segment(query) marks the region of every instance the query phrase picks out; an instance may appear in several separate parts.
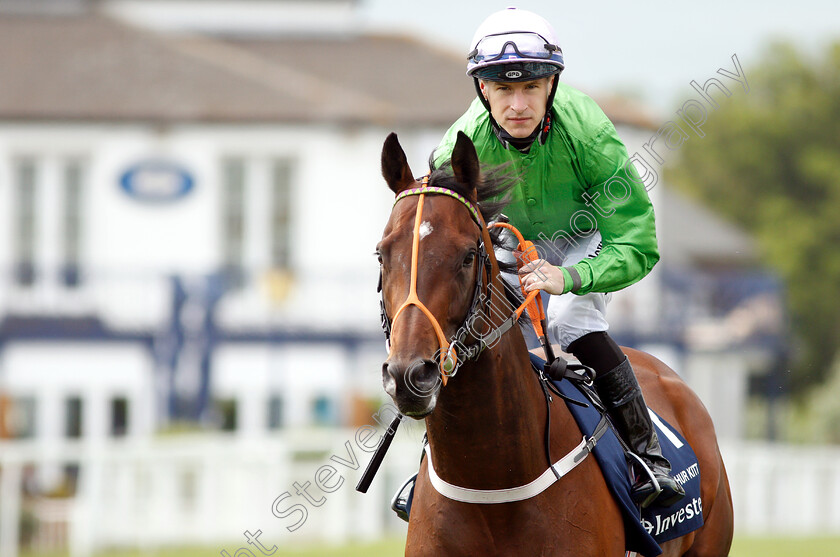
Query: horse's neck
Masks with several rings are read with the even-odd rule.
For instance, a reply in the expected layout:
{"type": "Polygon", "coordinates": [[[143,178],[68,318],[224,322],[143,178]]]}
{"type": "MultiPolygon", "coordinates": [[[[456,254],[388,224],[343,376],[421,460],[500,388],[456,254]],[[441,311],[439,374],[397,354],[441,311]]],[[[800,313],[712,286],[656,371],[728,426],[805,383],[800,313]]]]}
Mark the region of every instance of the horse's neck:
{"type": "Polygon", "coordinates": [[[425,420],[435,469],[444,480],[466,487],[483,488],[498,488],[511,487],[513,482],[527,483],[543,472],[547,466],[544,442],[546,411],[544,396],[530,365],[527,349],[518,327],[514,327],[476,361],[465,364],[441,391],[436,410],[425,420]]]}

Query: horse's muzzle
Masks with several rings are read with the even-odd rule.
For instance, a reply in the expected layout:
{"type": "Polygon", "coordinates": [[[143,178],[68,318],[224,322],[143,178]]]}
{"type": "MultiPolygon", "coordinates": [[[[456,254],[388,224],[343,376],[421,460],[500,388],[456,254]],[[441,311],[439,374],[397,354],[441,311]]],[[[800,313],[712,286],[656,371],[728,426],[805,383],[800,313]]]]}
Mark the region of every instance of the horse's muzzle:
{"type": "Polygon", "coordinates": [[[441,384],[440,371],[436,361],[428,359],[416,359],[406,364],[397,359],[389,360],[383,364],[382,373],[384,389],[391,397],[402,414],[416,419],[420,419],[431,413],[434,409],[441,384]]]}

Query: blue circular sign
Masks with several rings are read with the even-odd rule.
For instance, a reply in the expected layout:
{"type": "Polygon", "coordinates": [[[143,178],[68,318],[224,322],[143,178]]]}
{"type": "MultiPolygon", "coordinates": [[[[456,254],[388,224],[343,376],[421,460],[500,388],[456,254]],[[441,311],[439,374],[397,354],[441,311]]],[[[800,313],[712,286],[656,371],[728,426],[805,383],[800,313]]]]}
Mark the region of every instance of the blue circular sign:
{"type": "Polygon", "coordinates": [[[146,160],[133,165],[126,170],[120,177],[120,186],[128,195],[140,201],[155,203],[163,203],[176,201],[184,197],[193,189],[195,182],[194,178],[187,169],[175,162],[164,160],[146,160]]]}

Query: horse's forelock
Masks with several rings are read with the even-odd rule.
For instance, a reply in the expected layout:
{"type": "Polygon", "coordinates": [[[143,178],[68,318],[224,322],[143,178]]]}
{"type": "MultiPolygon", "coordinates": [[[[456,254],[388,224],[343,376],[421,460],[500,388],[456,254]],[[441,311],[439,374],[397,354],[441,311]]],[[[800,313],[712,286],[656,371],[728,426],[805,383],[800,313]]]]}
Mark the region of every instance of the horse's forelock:
{"type": "MultiPolygon", "coordinates": [[[[481,177],[476,187],[475,196],[479,209],[486,223],[496,219],[509,202],[507,194],[516,184],[519,179],[518,174],[513,171],[510,164],[495,166],[482,166],[481,177]]],[[[437,166],[434,163],[434,153],[430,161],[431,172],[428,185],[446,188],[464,196],[469,199],[473,198],[472,188],[468,185],[462,184],[457,181],[452,170],[450,159],[437,166]]]]}
{"type": "MultiPolygon", "coordinates": [[[[513,169],[511,163],[495,166],[482,166],[481,178],[476,188],[476,196],[479,209],[485,222],[490,222],[498,219],[504,208],[510,201],[508,194],[520,179],[520,175],[513,169]]],[[[455,178],[449,159],[436,167],[433,153],[429,163],[431,170],[429,181],[429,185],[448,189],[466,197],[472,197],[471,188],[458,182],[455,178]]],[[[499,239],[503,229],[499,228],[492,228],[489,233],[494,247],[498,247],[510,251],[513,247],[506,244],[499,239]]],[[[524,299],[519,292],[513,292],[505,287],[505,295],[511,303],[518,306],[524,299]]],[[[511,264],[499,262],[500,270],[510,273],[517,273],[516,263],[511,264]]],[[[526,315],[523,311],[521,319],[526,319],[526,315]]]]}

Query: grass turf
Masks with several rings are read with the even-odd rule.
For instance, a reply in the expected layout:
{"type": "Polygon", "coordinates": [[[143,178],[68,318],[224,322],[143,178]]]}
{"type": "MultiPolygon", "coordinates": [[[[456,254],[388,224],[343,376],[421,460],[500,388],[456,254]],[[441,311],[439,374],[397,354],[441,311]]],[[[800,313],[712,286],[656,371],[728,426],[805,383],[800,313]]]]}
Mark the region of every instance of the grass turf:
{"type": "Polygon", "coordinates": [[[740,538],[736,537],[731,548],[730,557],[789,557],[793,556],[812,557],[835,557],[840,556],[840,537],[818,537],[810,538],[784,537],[740,538]]]}
{"type": "MultiPolygon", "coordinates": [[[[811,557],[840,557],[840,537],[786,537],[782,538],[774,537],[741,537],[735,539],[729,557],[788,557],[796,555],[811,557]]],[[[338,546],[322,545],[311,545],[295,547],[281,547],[271,557],[398,557],[404,554],[404,539],[393,538],[372,543],[361,543],[338,546]]],[[[134,550],[99,552],[96,557],[200,557],[221,556],[223,548],[232,557],[239,547],[232,544],[227,547],[193,548],[163,548],[146,551],[134,550]]],[[[67,553],[38,553],[22,552],[20,557],[66,557],[67,553]]],[[[260,552],[255,549],[255,555],[262,556],[260,552]]]]}

